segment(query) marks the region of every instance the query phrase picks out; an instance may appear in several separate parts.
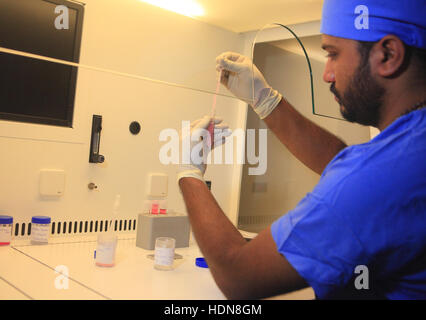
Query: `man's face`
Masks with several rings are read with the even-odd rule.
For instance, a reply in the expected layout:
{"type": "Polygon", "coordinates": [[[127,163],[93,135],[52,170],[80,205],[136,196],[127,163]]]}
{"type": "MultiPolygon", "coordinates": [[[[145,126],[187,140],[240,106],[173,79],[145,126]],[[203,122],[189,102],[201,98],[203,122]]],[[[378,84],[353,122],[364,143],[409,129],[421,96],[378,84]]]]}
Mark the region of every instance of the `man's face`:
{"type": "Polygon", "coordinates": [[[364,57],[360,54],[359,45],[357,41],[323,35],[322,40],[322,48],[328,52],[328,58],[323,77],[324,81],[330,83],[330,90],[335,96],[336,101],[340,104],[340,111],[342,115],[346,120],[364,125],[378,126],[383,97],[385,90],[373,77],[368,59],[368,54],[364,57]]]}

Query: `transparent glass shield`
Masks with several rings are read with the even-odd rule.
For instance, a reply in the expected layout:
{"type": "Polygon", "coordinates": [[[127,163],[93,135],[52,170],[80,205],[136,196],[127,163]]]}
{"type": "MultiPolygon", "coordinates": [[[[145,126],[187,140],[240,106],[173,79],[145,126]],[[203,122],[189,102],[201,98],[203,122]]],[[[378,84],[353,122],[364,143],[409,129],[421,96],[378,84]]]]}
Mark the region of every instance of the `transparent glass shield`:
{"type": "MultiPolygon", "coordinates": [[[[174,128],[181,129],[181,120],[191,121],[211,114],[213,102],[216,104],[216,116],[232,121],[238,116],[237,108],[240,101],[229,93],[221,93],[216,78],[211,85],[211,91],[145,77],[134,74],[125,73],[83,64],[72,63],[65,60],[53,59],[19,51],[10,51],[6,48],[0,46],[0,61],[3,72],[0,77],[2,83],[11,82],[9,86],[1,91],[3,103],[11,113],[20,111],[14,103],[20,102],[22,96],[27,96],[25,100],[27,109],[23,114],[31,117],[21,123],[27,123],[33,128],[36,123],[39,131],[52,131],[60,129],[64,132],[78,132],[82,128],[91,124],[91,114],[106,114],[106,121],[112,121],[111,127],[116,127],[114,122],[124,118],[141,121],[142,131],[146,134],[150,132],[156,133],[152,137],[158,136],[160,131],[167,128],[174,128]],[[64,116],[55,109],[60,109],[62,101],[66,108],[72,109],[72,126],[63,126],[56,124],[35,122],[31,120],[32,113],[37,114],[41,117],[52,118],[64,116]],[[71,84],[68,78],[62,79],[60,84],[67,88],[65,91],[55,83],[56,78],[46,77],[40,72],[56,71],[66,67],[76,73],[76,80],[71,84]],[[66,99],[69,85],[74,88],[74,101],[62,100],[53,100],[55,104],[50,105],[48,101],[63,93],[66,99]],[[42,107],[49,107],[46,114],[37,113],[40,106],[36,102],[43,102],[42,107]],[[29,77],[31,81],[20,83],[25,77],[29,77]],[[143,129],[151,126],[153,130],[146,131],[143,129]],[[44,100],[36,99],[45,94],[44,100]],[[150,125],[143,125],[146,121],[150,125]],[[54,93],[59,88],[60,92],[54,93]],[[42,83],[39,87],[37,82],[42,83]]],[[[5,133],[5,127],[15,122],[15,119],[6,119],[11,121],[2,123],[0,129],[5,133]]],[[[128,127],[125,134],[131,134],[128,127]]],[[[73,134],[67,135],[73,140],[73,134]]],[[[212,74],[217,77],[215,69],[212,74]]],[[[14,126],[18,131],[20,126],[14,126]]]]}
{"type": "MultiPolygon", "coordinates": [[[[121,193],[124,210],[119,213],[129,220],[142,210],[147,178],[151,172],[163,172],[169,175],[169,199],[179,213],[185,210],[175,179],[177,166],[173,159],[175,150],[181,158],[181,149],[171,146],[170,141],[178,139],[183,124],[210,115],[217,85],[216,56],[227,50],[240,51],[243,43],[239,35],[135,0],[106,1],[102,0],[86,0],[84,5],[74,1],[48,0],[45,7],[33,7],[33,3],[45,0],[24,0],[20,1],[0,0],[0,112],[9,116],[0,118],[0,148],[8,151],[1,161],[0,177],[4,177],[0,202],[17,210],[17,221],[26,222],[27,206],[37,206],[57,221],[65,216],[76,220],[97,217],[109,220],[115,195],[121,193]],[[67,177],[65,196],[62,201],[40,202],[37,187],[21,190],[21,186],[32,186],[27,177],[37,177],[42,168],[65,170],[67,177]],[[90,163],[94,116],[102,117],[98,154],[103,157],[103,162],[90,163]],[[69,28],[57,28],[56,21],[60,25],[66,21],[59,17],[67,11],[55,10],[61,4],[69,8],[69,28]],[[72,38],[78,35],[78,23],[83,15],[79,56],[72,56],[76,43],[72,38]],[[14,38],[18,35],[24,35],[19,43],[14,38]],[[72,4],[79,8],[72,14],[72,4]],[[160,154],[165,154],[165,159],[160,160],[160,154]],[[8,174],[12,167],[15,175],[8,174]],[[13,19],[23,22],[13,24],[13,19]],[[64,36],[68,31],[73,37],[64,36]]],[[[220,85],[216,105],[216,115],[228,123],[231,129],[238,129],[246,107],[230,94],[224,87],[220,85]]],[[[207,181],[216,175],[229,178],[214,179],[213,188],[219,201],[231,204],[233,165],[216,166],[212,163],[206,173],[207,181]]]]}
{"type": "MultiPolygon", "coordinates": [[[[329,91],[330,85],[323,81],[323,76],[326,60],[326,53],[321,47],[321,35],[309,36],[300,38],[290,29],[284,25],[276,24],[282,28],[282,32],[287,34],[292,33],[292,38],[284,40],[261,43],[254,43],[253,50],[253,59],[258,68],[263,72],[266,79],[270,85],[281,93],[299,111],[307,114],[309,109],[311,115],[332,118],[346,121],[340,113],[339,106],[333,97],[333,94],[329,91]]],[[[262,33],[262,28],[258,33],[262,33]]]]}
{"type": "MultiPolygon", "coordinates": [[[[326,60],[325,53],[321,48],[321,35],[300,38],[309,58],[309,63],[299,42],[294,38],[287,40],[255,43],[253,57],[254,63],[264,76],[270,86],[282,94],[284,98],[292,104],[294,108],[313,123],[325,129],[350,144],[362,143],[370,139],[369,128],[360,126],[349,122],[343,119],[340,113],[339,106],[330,90],[330,86],[322,78],[326,60]]],[[[238,227],[246,231],[259,232],[288,212],[294,209],[307,193],[311,191],[319,181],[320,176],[299,161],[283,144],[250,107],[247,116],[247,130],[267,130],[267,171],[262,175],[252,175],[249,170],[256,166],[246,163],[243,168],[240,197],[238,227]]],[[[288,36],[289,31],[283,28],[282,32],[288,36]]]]}
{"type": "MultiPolygon", "coordinates": [[[[215,90],[207,91],[180,85],[85,65],[69,65],[70,62],[38,58],[24,53],[1,53],[7,60],[18,56],[24,63],[16,62],[6,66],[17,73],[23,67],[27,76],[32,76],[25,67],[33,62],[44,62],[42,68],[52,69],[56,66],[74,68],[78,70],[73,108],[72,127],[17,121],[10,119],[0,119],[0,147],[9,152],[2,157],[0,175],[7,186],[2,192],[1,200],[5,205],[16,208],[16,212],[26,212],[25,208],[29,203],[38,204],[38,197],[31,197],[31,190],[24,194],[26,201],[15,201],[21,185],[27,185],[27,178],[39,172],[40,168],[59,168],[67,173],[66,197],[46,208],[46,214],[56,207],[52,217],[60,221],[61,215],[72,216],[72,220],[87,219],[86,213],[91,212],[89,219],[112,219],[112,206],[116,195],[120,193],[124,209],[120,209],[119,217],[125,219],[135,219],[135,214],[142,212],[149,174],[157,172],[167,174],[169,181],[168,199],[178,213],[185,210],[175,179],[178,166],[182,161],[181,131],[193,121],[211,113],[212,104],[215,99],[215,90]],[[97,154],[102,157],[101,161],[89,161],[93,150],[94,116],[101,117],[97,154]],[[14,175],[7,174],[11,167],[15,171],[14,175]],[[81,204],[81,209],[75,212],[77,204],[81,204]],[[22,162],[15,159],[27,159],[22,162]]],[[[229,178],[213,179],[217,198],[227,202],[232,191],[230,182],[235,165],[215,162],[213,155],[206,176],[206,181],[218,174],[229,178]]],[[[243,106],[237,98],[219,93],[216,98],[216,115],[224,120],[231,129],[238,129],[243,106]]],[[[30,94],[39,94],[28,81],[19,94],[12,95],[12,99],[27,94],[26,102],[29,110],[37,109],[38,105],[32,104],[30,94]]],[[[49,100],[50,84],[45,78],[38,78],[48,89],[42,94],[49,100]]],[[[51,110],[59,108],[60,104],[51,104],[51,110]]],[[[4,92],[6,97],[11,98],[10,93],[4,92]]],[[[211,86],[216,88],[216,79],[211,86]]]]}
{"type": "MultiPolygon", "coordinates": [[[[214,27],[185,16],[165,10],[138,0],[123,0],[119,2],[98,0],[77,1],[61,0],[0,0],[0,100],[0,118],[9,120],[68,127],[79,126],[75,121],[80,104],[79,95],[81,91],[88,90],[85,75],[92,72],[106,75],[114,75],[114,79],[128,79],[121,82],[129,81],[144,86],[155,83],[166,87],[189,92],[197,92],[212,100],[216,91],[217,77],[215,58],[222,52],[228,50],[239,50],[238,46],[242,44],[239,35],[214,27]],[[25,97],[36,97],[38,108],[27,111],[28,104],[25,97]],[[54,101],[67,107],[54,109],[56,114],[47,114],[53,110],[49,106],[54,101]],[[54,92],[58,93],[53,101],[45,101],[54,92]],[[16,104],[8,104],[12,95],[16,104]],[[51,115],[56,119],[50,120],[51,115]],[[43,77],[43,81],[36,80],[43,77]]],[[[125,92],[127,96],[138,97],[142,100],[148,100],[152,94],[140,95],[145,90],[135,89],[135,92],[125,92]]],[[[218,86],[219,96],[233,96],[222,86],[218,86]]],[[[162,93],[157,92],[159,98],[169,97],[168,89],[164,89],[162,93]]],[[[207,110],[212,105],[212,101],[205,101],[203,105],[207,110]]],[[[101,89],[103,96],[111,93],[101,89]]]]}

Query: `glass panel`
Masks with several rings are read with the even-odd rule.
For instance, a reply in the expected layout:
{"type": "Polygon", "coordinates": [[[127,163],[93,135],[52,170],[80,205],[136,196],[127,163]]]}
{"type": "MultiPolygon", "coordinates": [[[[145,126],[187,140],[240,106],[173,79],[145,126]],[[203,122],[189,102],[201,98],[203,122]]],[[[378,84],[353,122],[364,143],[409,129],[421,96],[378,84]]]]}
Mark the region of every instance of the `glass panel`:
{"type": "MultiPolygon", "coordinates": [[[[83,123],[91,125],[90,114],[109,114],[111,121],[115,121],[120,117],[132,118],[148,121],[157,129],[169,128],[179,126],[182,119],[194,121],[194,117],[201,117],[210,113],[217,87],[217,79],[211,85],[211,91],[144,77],[138,75],[119,72],[81,64],[75,64],[72,69],[78,70],[78,78],[76,82],[75,100],[73,118],[75,131],[74,135],[78,136],[83,123]]],[[[69,62],[42,57],[35,57],[22,52],[5,53],[6,48],[0,47],[3,57],[11,63],[2,65],[3,70],[9,71],[9,76],[18,73],[19,69],[23,69],[25,75],[30,74],[26,68],[31,62],[44,63],[40,68],[44,73],[46,69],[55,70],[55,66],[68,67],[69,62]],[[13,60],[17,58],[22,61],[13,60]]],[[[26,96],[26,105],[29,110],[35,109],[36,104],[32,103],[36,96],[43,96],[49,103],[50,95],[55,95],[56,87],[49,87],[40,92],[36,81],[21,83],[20,91],[11,97],[10,91],[16,83],[10,86],[8,90],[1,91],[0,97],[14,102],[21,96],[26,96]]],[[[236,118],[235,106],[240,101],[228,93],[219,92],[216,99],[216,114],[221,117],[227,114],[232,115],[232,120],[236,118]]],[[[11,81],[3,71],[1,80],[4,84],[11,81]]],[[[0,128],[0,132],[6,133],[9,123],[5,122],[0,128]]],[[[49,132],[49,127],[40,126],[37,131],[49,132]]],[[[46,85],[55,84],[52,79],[48,79],[46,85]]],[[[14,133],[21,131],[19,127],[15,127],[14,133]]],[[[69,137],[72,141],[71,135],[64,135],[63,140],[69,137]]],[[[58,106],[54,105],[51,109],[55,111],[58,106]]],[[[37,132],[33,132],[40,140],[42,135],[37,136],[37,132]]],[[[142,131],[147,127],[142,124],[142,131]]],[[[215,75],[214,67],[211,73],[215,75]]],[[[57,138],[62,139],[60,133],[57,138]]],[[[45,80],[39,77],[38,81],[45,80]]],[[[48,116],[54,117],[55,113],[48,116]]]]}
{"type": "MultiPolygon", "coordinates": [[[[329,89],[329,85],[322,80],[325,58],[320,46],[321,40],[320,36],[301,38],[309,55],[313,74],[315,109],[313,114],[309,68],[302,50],[296,40],[289,40],[256,44],[254,52],[254,62],[263,74],[270,85],[277,90],[302,114],[311,121],[339,137],[349,145],[366,142],[370,137],[369,128],[348,122],[340,120],[341,116],[338,105],[329,89]]],[[[295,208],[299,202],[318,182],[320,176],[309,169],[296,158],[266,126],[250,107],[247,117],[247,132],[251,129],[258,130],[262,129],[267,130],[267,171],[262,175],[251,175],[249,170],[253,167],[248,163],[244,164],[242,176],[238,226],[245,231],[259,232],[284,214],[295,208]]]]}
{"type": "MultiPolygon", "coordinates": [[[[279,82],[291,82],[292,90],[280,91],[280,89],[285,90],[278,84],[272,87],[280,92],[291,103],[302,95],[310,99],[304,99],[304,103],[308,104],[312,114],[346,121],[342,116],[339,110],[339,106],[333,98],[333,94],[328,90],[330,85],[323,81],[323,76],[326,60],[326,52],[321,49],[321,34],[315,36],[303,37],[299,39],[303,45],[309,60],[306,59],[305,53],[302,47],[296,38],[266,43],[256,44],[254,55],[260,65],[268,66],[272,68],[273,65],[281,67],[280,79],[275,78],[266,81],[279,82]],[[269,45],[276,48],[275,53],[269,56],[265,56],[261,59],[256,53],[257,50],[265,51],[264,47],[269,45]],[[292,73],[292,78],[287,75],[292,73]],[[286,69],[291,69],[290,73],[286,69]]],[[[301,106],[296,104],[294,107],[299,110],[307,110],[308,106],[301,106]]],[[[287,33],[290,31],[282,30],[287,33]]]]}
{"type": "MultiPolygon", "coordinates": [[[[142,212],[147,178],[151,172],[160,172],[169,175],[169,199],[172,209],[182,213],[186,211],[175,180],[177,164],[181,161],[181,147],[179,137],[185,121],[189,122],[210,114],[216,86],[216,80],[211,84],[212,92],[145,78],[135,75],[107,71],[90,66],[79,66],[78,71],[72,128],[4,121],[0,121],[0,144],[8,153],[2,159],[2,170],[0,175],[5,177],[5,183],[8,187],[3,194],[3,199],[18,212],[26,212],[25,207],[28,203],[35,204],[39,199],[28,192],[24,195],[29,197],[28,201],[14,202],[14,194],[19,194],[20,185],[25,185],[28,177],[36,176],[41,168],[59,168],[67,173],[67,197],[46,209],[46,213],[60,221],[61,215],[72,216],[77,221],[81,219],[87,220],[87,214],[104,219],[111,219],[113,200],[116,194],[121,194],[124,208],[120,213],[125,215],[123,219],[134,218],[136,214],[142,212]],[[99,148],[99,153],[105,157],[102,163],[89,163],[93,114],[102,116],[102,127],[99,148]],[[131,133],[130,126],[135,121],[141,126],[138,134],[131,133]],[[88,185],[91,182],[97,185],[97,190],[89,190],[88,185]],[[11,168],[17,173],[11,176],[5,173],[11,168]],[[23,161],[17,159],[30,159],[23,161]]],[[[213,188],[218,199],[226,204],[231,202],[229,198],[232,193],[233,164],[216,163],[213,156],[206,175],[206,180],[213,180],[213,188]]],[[[230,96],[219,94],[217,98],[216,114],[227,122],[232,129],[236,129],[239,122],[241,104],[239,100],[230,96]]],[[[62,65],[57,62],[46,61],[47,65],[62,65]]],[[[34,58],[21,57],[25,60],[34,60],[34,58]]],[[[13,70],[17,65],[8,66],[13,70]]],[[[8,57],[13,54],[3,53],[8,57]]]]}
{"type": "MultiPolygon", "coordinates": [[[[73,127],[72,108],[56,108],[54,116],[49,108],[51,104],[74,105],[77,70],[75,64],[89,69],[130,76],[136,79],[146,79],[213,93],[216,87],[215,57],[225,51],[241,51],[244,43],[239,35],[154,6],[137,0],[106,1],[102,0],[88,0],[84,3],[65,0],[0,0],[0,64],[2,71],[1,85],[2,89],[1,96],[14,95],[15,106],[0,101],[3,119],[26,121],[63,126],[73,127]],[[28,110],[27,96],[37,97],[40,102],[32,101],[39,106],[36,110],[28,110]],[[71,64],[47,64],[46,58],[68,61],[71,64]],[[25,59],[19,55],[6,54],[19,52],[40,60],[25,59]],[[17,62],[21,66],[20,70],[10,70],[17,62]],[[37,76],[33,79],[25,74],[29,70],[37,76]],[[24,87],[31,91],[28,95],[21,94],[24,87]],[[27,115],[23,118],[14,116],[15,113],[27,115]],[[43,77],[43,82],[33,81],[39,77],[43,77]],[[56,120],[48,120],[48,116],[53,116],[56,120]],[[57,93],[56,97],[52,96],[51,92],[57,93]],[[42,93],[50,90],[49,94],[42,93]]],[[[219,92],[225,95],[231,95],[222,85],[219,92]]]]}

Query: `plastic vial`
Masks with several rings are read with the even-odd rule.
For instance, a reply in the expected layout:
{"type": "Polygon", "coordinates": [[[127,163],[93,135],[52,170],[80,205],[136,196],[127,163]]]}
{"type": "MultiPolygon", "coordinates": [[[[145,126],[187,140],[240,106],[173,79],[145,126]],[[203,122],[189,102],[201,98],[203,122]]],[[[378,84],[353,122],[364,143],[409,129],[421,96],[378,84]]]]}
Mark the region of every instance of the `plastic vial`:
{"type": "Polygon", "coordinates": [[[159,204],[159,213],[162,214],[167,214],[167,200],[161,200],[159,204]]]}
{"type": "Polygon", "coordinates": [[[159,202],[157,201],[152,201],[151,204],[151,214],[159,214],[159,202]]]}
{"type": "Polygon", "coordinates": [[[51,222],[51,218],[46,216],[33,216],[32,218],[31,229],[31,243],[34,244],[47,244],[48,242],[50,227],[51,222]]]}
{"type": "Polygon", "coordinates": [[[12,231],[13,217],[5,215],[0,215],[0,245],[10,245],[12,235],[12,231]]]}
{"type": "Polygon", "coordinates": [[[175,245],[175,239],[168,237],[160,237],[156,238],[155,245],[155,254],[154,261],[155,259],[154,268],[156,269],[165,271],[173,269],[174,255],[175,245]]]}
{"type": "Polygon", "coordinates": [[[110,233],[98,234],[97,241],[97,248],[95,254],[95,262],[97,266],[106,267],[113,267],[115,264],[115,258],[117,243],[117,233],[108,232],[110,233]]]}

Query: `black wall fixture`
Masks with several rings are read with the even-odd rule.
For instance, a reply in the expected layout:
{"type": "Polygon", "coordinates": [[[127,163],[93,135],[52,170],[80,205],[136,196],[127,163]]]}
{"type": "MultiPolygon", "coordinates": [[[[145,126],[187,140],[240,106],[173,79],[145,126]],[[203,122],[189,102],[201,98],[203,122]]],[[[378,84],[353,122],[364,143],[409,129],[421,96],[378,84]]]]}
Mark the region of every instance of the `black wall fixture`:
{"type": "Polygon", "coordinates": [[[140,122],[134,121],[130,124],[129,129],[129,131],[134,135],[140,134],[139,133],[141,129],[141,127],[139,123],[140,122]]]}
{"type": "Polygon", "coordinates": [[[99,154],[100,142],[101,133],[102,129],[102,116],[98,115],[93,115],[92,125],[91,140],[90,149],[89,162],[92,163],[103,163],[105,159],[105,157],[104,156],[99,154]]]}

